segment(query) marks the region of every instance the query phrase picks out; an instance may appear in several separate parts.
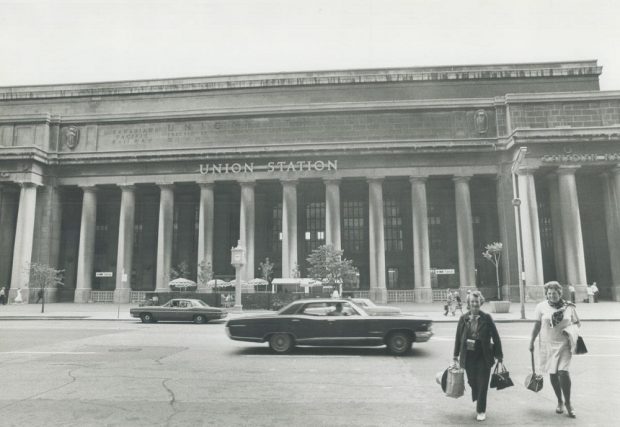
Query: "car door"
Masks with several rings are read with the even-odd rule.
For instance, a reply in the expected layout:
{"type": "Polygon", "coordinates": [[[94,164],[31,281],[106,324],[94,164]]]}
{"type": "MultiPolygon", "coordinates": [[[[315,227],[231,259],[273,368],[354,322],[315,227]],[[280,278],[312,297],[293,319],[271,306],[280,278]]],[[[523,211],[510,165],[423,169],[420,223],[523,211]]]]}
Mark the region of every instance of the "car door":
{"type": "Polygon", "coordinates": [[[331,309],[326,302],[310,302],[301,307],[297,314],[291,317],[291,323],[292,331],[295,335],[298,342],[311,345],[322,345],[333,333],[334,323],[330,322],[327,314],[331,309]]]}

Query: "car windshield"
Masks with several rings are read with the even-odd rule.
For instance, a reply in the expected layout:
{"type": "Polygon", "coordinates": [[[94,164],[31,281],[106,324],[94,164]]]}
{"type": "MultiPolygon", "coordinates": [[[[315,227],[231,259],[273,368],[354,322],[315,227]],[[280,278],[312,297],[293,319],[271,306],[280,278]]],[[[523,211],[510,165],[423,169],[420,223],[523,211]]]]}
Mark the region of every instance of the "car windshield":
{"type": "Polygon", "coordinates": [[[208,307],[210,306],[203,301],[201,300],[195,300],[194,302],[194,306],[203,307],[208,307]]]}

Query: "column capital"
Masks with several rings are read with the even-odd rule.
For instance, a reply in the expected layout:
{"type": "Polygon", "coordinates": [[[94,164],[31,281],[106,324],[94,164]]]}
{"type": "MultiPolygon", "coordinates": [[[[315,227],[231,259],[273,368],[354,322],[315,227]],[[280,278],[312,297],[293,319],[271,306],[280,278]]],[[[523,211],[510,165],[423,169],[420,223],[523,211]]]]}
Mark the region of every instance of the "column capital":
{"type": "Polygon", "coordinates": [[[452,178],[452,179],[455,183],[462,182],[469,182],[473,176],[474,175],[454,175],[452,178]]]}
{"type": "Polygon", "coordinates": [[[97,192],[98,189],[96,185],[79,185],[78,187],[82,189],[83,192],[97,192]]]}
{"type": "Polygon", "coordinates": [[[215,185],[215,183],[213,182],[197,182],[200,188],[211,189],[213,189],[215,185]]]}
{"type": "Polygon", "coordinates": [[[128,184],[118,184],[118,187],[120,187],[121,191],[135,191],[136,187],[136,185],[127,183],[128,184]]]}
{"type": "Polygon", "coordinates": [[[339,178],[327,177],[322,179],[325,185],[331,184],[332,185],[338,185],[341,183],[341,179],[339,178]]]}
{"type": "Polygon", "coordinates": [[[516,172],[517,175],[525,176],[528,175],[533,175],[538,169],[539,168],[531,167],[519,167],[516,172]]]}
{"type": "Polygon", "coordinates": [[[161,190],[167,189],[172,190],[175,188],[175,184],[174,183],[164,182],[156,182],[155,185],[159,186],[161,190]]]}
{"type": "Polygon", "coordinates": [[[299,181],[296,179],[280,179],[280,182],[282,186],[295,186],[297,185],[299,181]]]}
{"type": "Polygon", "coordinates": [[[17,181],[16,184],[17,184],[22,188],[29,188],[42,186],[42,184],[37,183],[29,181],[17,181]]]}
{"type": "Polygon", "coordinates": [[[575,174],[577,170],[581,168],[581,166],[579,165],[562,165],[557,168],[556,172],[558,175],[562,175],[575,174]]]}
{"type": "Polygon", "coordinates": [[[239,180],[237,181],[241,187],[255,187],[256,183],[256,181],[254,180],[239,180]]]}
{"type": "Polygon", "coordinates": [[[408,177],[411,184],[420,183],[426,183],[427,179],[428,179],[428,175],[413,175],[408,177]]]}
{"type": "Polygon", "coordinates": [[[383,183],[383,182],[385,179],[385,177],[369,177],[365,180],[370,184],[375,183],[383,183]]]}

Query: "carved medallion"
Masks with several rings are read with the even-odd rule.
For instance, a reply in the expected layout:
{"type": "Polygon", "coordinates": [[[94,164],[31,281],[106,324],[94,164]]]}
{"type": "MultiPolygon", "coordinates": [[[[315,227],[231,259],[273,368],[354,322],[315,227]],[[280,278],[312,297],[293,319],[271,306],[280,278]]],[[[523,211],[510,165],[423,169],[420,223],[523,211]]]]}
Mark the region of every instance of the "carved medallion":
{"type": "Polygon", "coordinates": [[[78,145],[79,141],[79,128],[75,126],[70,126],[63,128],[62,132],[63,142],[69,149],[74,150],[77,145],[78,145]]]}
{"type": "Polygon", "coordinates": [[[488,120],[487,113],[483,110],[477,110],[474,114],[474,121],[475,127],[477,131],[479,134],[483,134],[487,133],[488,127],[488,120]]]}

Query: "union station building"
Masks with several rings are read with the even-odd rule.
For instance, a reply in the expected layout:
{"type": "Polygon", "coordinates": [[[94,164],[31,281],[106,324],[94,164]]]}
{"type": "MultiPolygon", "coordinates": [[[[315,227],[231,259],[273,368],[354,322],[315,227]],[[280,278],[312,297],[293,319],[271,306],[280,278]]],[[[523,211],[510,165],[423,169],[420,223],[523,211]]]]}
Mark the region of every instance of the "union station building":
{"type": "Polygon", "coordinates": [[[521,280],[528,302],[542,299],[542,283],[551,280],[576,286],[578,301],[585,297],[587,284],[597,282],[602,299],[620,300],[620,92],[601,92],[598,79],[603,69],[594,61],[308,72],[0,88],[0,283],[13,299],[20,287],[25,300],[35,301],[28,265],[39,262],[64,271],[64,286],[48,295],[55,301],[131,301],[142,291],[167,291],[171,269],[187,264],[189,279],[196,280],[199,264],[211,264],[215,277],[230,278],[236,273],[230,262],[230,250],[239,240],[248,255],[241,275],[245,281],[260,276],[260,263],[269,257],[276,277],[307,276],[307,256],[320,245],[329,244],[341,249],[360,271],[357,292],[380,302],[403,301],[429,302],[443,297],[446,289],[481,289],[489,298],[498,294],[495,266],[482,256],[485,246],[496,241],[504,244],[498,272],[501,298],[518,301],[521,280]]]}

